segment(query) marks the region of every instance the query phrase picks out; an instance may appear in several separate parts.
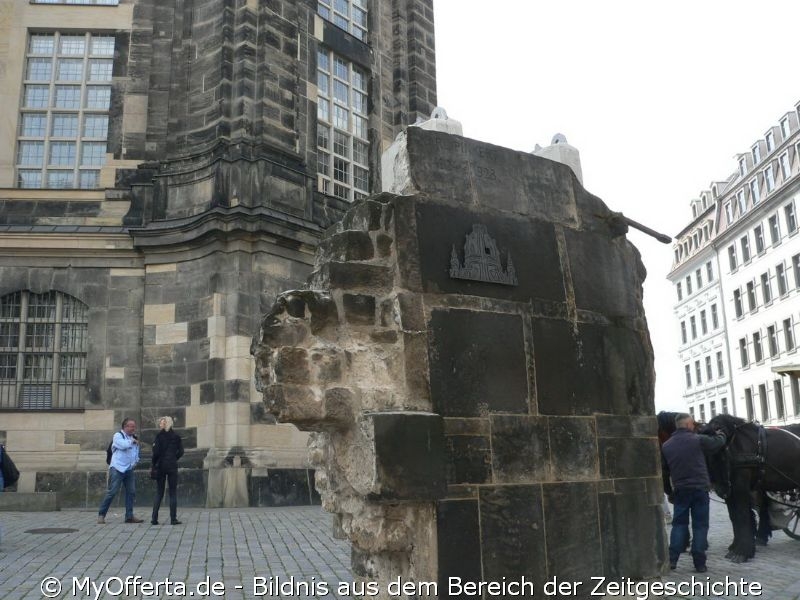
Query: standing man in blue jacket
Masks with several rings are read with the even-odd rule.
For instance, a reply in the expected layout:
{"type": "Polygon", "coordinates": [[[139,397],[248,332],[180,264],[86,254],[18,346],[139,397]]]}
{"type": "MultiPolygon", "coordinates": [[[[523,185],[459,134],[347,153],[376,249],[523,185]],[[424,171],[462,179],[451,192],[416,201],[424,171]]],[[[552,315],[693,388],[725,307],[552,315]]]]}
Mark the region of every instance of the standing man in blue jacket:
{"type": "Polygon", "coordinates": [[[695,422],[689,414],[679,413],[675,418],[676,430],[662,446],[662,467],[669,476],[666,491],[674,505],[669,550],[670,569],[675,569],[680,555],[686,547],[689,537],[689,522],[691,514],[692,530],[691,552],[696,572],[703,573],[707,571],[706,556],[710,506],[709,498],[710,480],[705,456],[715,453],[724,447],[726,439],[725,434],[721,431],[712,436],[694,434],[695,422]]]}
{"type": "Polygon", "coordinates": [[[97,524],[105,524],[105,518],[111,503],[122,485],[125,487],[125,523],[143,523],[142,519],[136,518],[133,513],[133,509],[135,498],[135,487],[134,468],[139,460],[139,442],[135,435],[136,423],[133,419],[125,418],[121,425],[121,430],[115,433],[112,442],[112,456],[109,471],[109,485],[106,495],[101,503],[98,513],[97,524]]]}

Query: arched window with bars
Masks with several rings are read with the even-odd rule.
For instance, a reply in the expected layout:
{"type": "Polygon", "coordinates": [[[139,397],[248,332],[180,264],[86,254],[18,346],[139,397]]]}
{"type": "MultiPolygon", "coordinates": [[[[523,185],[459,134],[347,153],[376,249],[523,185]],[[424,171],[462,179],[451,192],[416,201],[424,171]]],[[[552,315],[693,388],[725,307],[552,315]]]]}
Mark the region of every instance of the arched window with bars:
{"type": "Polygon", "coordinates": [[[45,410],[82,409],[85,403],[87,387],[88,307],[77,299],[62,292],[50,291],[40,294],[25,290],[11,293],[0,298],[0,410],[45,410]]]}

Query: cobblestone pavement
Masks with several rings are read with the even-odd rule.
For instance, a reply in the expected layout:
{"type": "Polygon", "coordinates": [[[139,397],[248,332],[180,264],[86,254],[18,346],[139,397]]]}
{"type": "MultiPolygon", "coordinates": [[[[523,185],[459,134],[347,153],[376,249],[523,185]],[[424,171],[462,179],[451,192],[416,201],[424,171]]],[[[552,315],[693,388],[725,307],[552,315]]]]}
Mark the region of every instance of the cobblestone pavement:
{"type": "MultiPolygon", "coordinates": [[[[331,600],[342,597],[336,593],[339,582],[350,582],[348,542],[331,539],[331,518],[318,507],[242,509],[182,509],[179,513],[184,525],[123,524],[124,512],[112,510],[107,517],[107,525],[97,525],[94,512],[69,510],[46,513],[0,512],[0,600],[22,600],[47,598],[221,598],[231,600],[293,596],[297,598],[321,597],[319,583],[324,582],[332,593],[324,597],[331,600]],[[319,587],[287,595],[268,587],[271,576],[273,584],[293,581],[315,584],[319,587]],[[58,594],[55,587],[45,589],[53,595],[45,596],[41,586],[46,577],[56,578],[62,587],[58,594]],[[29,529],[70,528],[74,532],[33,534],[29,529]],[[163,585],[157,594],[140,586],[142,582],[163,585]],[[98,593],[91,585],[109,584],[98,593]],[[185,584],[185,593],[180,596],[178,583],[185,584]],[[128,587],[119,589],[128,576],[128,587]]],[[[682,556],[677,570],[666,575],[664,581],[689,581],[693,575],[700,582],[743,579],[763,585],[761,597],[770,600],[800,600],[800,543],[777,531],[768,547],[759,549],[755,559],[736,566],[723,557],[732,535],[724,505],[713,501],[708,573],[701,575],[694,573],[689,555],[682,556]]],[[[689,595],[677,597],[735,597],[731,595],[689,595]]]]}

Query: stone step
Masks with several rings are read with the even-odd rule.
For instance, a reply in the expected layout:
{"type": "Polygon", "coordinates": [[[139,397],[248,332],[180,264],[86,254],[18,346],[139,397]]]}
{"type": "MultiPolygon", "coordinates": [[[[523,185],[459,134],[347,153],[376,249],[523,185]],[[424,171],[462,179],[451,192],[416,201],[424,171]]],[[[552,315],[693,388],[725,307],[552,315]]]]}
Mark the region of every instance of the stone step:
{"type": "Polygon", "coordinates": [[[40,512],[45,511],[55,511],[60,510],[60,506],[57,492],[32,492],[30,493],[5,491],[0,493],[0,511],[40,512]]]}

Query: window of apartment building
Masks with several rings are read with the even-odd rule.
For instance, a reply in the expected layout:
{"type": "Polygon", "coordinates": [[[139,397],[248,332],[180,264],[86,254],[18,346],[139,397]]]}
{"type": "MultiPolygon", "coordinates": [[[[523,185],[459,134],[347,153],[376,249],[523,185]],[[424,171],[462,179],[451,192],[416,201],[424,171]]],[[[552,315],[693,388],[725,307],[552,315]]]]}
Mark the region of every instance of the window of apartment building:
{"type": "Polygon", "coordinates": [[[694,418],[695,420],[695,410],[693,406],[690,406],[689,408],[689,412],[693,420],[694,418]]]}
{"type": "Polygon", "coordinates": [[[745,405],[747,417],[747,421],[753,421],[754,417],[754,412],[753,397],[752,388],[745,388],[745,405]]]}
{"type": "Polygon", "coordinates": [[[746,338],[741,338],[739,341],[739,348],[741,364],[743,368],[749,366],[749,358],[746,338]]]}
{"type": "Polygon", "coordinates": [[[776,416],[777,419],[783,419],[785,416],[784,397],[783,390],[782,381],[780,378],[773,381],[773,389],[775,398],[776,416]]]}
{"type": "Polygon", "coordinates": [[[679,281],[676,285],[677,296],[679,301],[681,301],[683,296],[682,289],[682,285],[679,281]]]}
{"type": "Polygon", "coordinates": [[[711,400],[709,404],[710,408],[710,414],[712,419],[717,415],[716,406],[716,402],[711,400]]]}
{"type": "Polygon", "coordinates": [[[800,416],[800,377],[794,375],[790,375],[790,387],[792,395],[792,401],[795,415],[800,416]]]}
{"type": "Polygon", "coordinates": [[[746,203],[744,190],[739,190],[736,195],[738,208],[740,216],[746,212],[746,203]]]}
{"type": "Polygon", "coordinates": [[[769,274],[768,272],[762,274],[760,278],[761,280],[762,297],[765,305],[771,303],[772,299],[771,284],[769,274]]]}
{"type": "Polygon", "coordinates": [[[740,240],[740,245],[742,253],[742,259],[745,264],[750,260],[751,256],[750,255],[749,236],[745,234],[740,240]]]}
{"type": "Polygon", "coordinates": [[[733,212],[733,208],[731,202],[726,202],[725,205],[725,210],[727,221],[728,224],[732,224],[734,219],[733,212]]]}
{"type": "Polygon", "coordinates": [[[703,335],[707,334],[708,332],[706,313],[706,310],[701,310],[700,315],[700,319],[701,331],[703,335]]]}
{"type": "Polygon", "coordinates": [[[752,337],[754,352],[754,359],[756,363],[762,362],[763,358],[763,352],[760,331],[752,333],[752,337]]]}
{"type": "Polygon", "coordinates": [[[788,292],[787,277],[786,279],[785,267],[783,263],[781,263],[775,266],[776,278],[778,286],[779,295],[784,296],[788,292]]]}
{"type": "Polygon", "coordinates": [[[718,313],[716,304],[711,304],[711,313],[712,327],[714,330],[718,329],[719,325],[718,313]]]}
{"type": "Polygon", "coordinates": [[[685,377],[686,387],[687,389],[691,387],[692,383],[691,382],[691,369],[689,365],[685,365],[685,377]]]}
{"type": "Polygon", "coordinates": [[[762,421],[766,421],[770,419],[770,415],[768,403],[767,389],[766,384],[759,384],[758,389],[760,405],[762,416],[762,421]]]}
{"type": "Polygon", "coordinates": [[[712,366],[712,360],[710,356],[706,356],[705,359],[706,375],[707,381],[711,381],[713,379],[712,366]]]}
{"type": "Polygon", "coordinates": [[[771,359],[777,356],[779,352],[778,340],[776,328],[773,324],[767,327],[768,339],[768,345],[771,359]]]}
{"type": "Polygon", "coordinates": [[[690,323],[691,335],[693,340],[697,338],[696,316],[691,316],[690,319],[690,323]]]}
{"type": "Polygon", "coordinates": [[[746,174],[747,170],[746,158],[742,155],[739,159],[738,164],[738,168],[739,174],[740,176],[744,176],[746,174]]]}
{"type": "Polygon", "coordinates": [[[24,88],[16,155],[17,185],[22,188],[95,188],[99,186],[100,168],[105,164],[115,37],[89,34],[57,34],[33,34],[29,37],[24,78],[24,88]]]}
{"type": "Polygon", "coordinates": [[[794,233],[797,229],[797,223],[794,202],[791,202],[784,207],[784,211],[787,229],[787,231],[790,235],[794,233]]]}
{"type": "Polygon", "coordinates": [[[785,346],[787,351],[791,351],[795,349],[795,340],[794,336],[792,318],[788,318],[783,320],[783,326],[785,346]]]}
{"type": "Polygon", "coordinates": [[[746,284],[749,311],[752,312],[757,309],[757,304],[755,290],[755,284],[751,281],[746,284]]]}
{"type": "Polygon", "coordinates": [[[318,14],[351,34],[362,41],[366,41],[367,25],[367,0],[318,0],[318,14]]]}
{"type": "Polygon", "coordinates": [[[687,344],[687,332],[685,320],[680,322],[681,335],[681,339],[683,344],[687,344]]]}
{"type": "Polygon", "coordinates": [[[771,241],[772,245],[777,245],[780,243],[781,237],[778,220],[778,215],[776,214],[769,217],[768,222],[770,234],[771,241]]]}
{"type": "Polygon", "coordinates": [[[767,154],[771,153],[775,147],[774,139],[774,135],[771,131],[766,134],[765,138],[767,154]]]}
{"type": "Polygon", "coordinates": [[[772,164],[764,170],[764,178],[767,194],[774,190],[775,186],[774,176],[772,164]]]}
{"type": "Polygon", "coordinates": [[[728,246],[728,252],[730,271],[732,272],[736,270],[738,265],[735,245],[728,246]]]}
{"type": "Polygon", "coordinates": [[[750,191],[752,203],[753,205],[757,204],[760,200],[760,192],[757,179],[756,177],[748,182],[748,184],[750,191]]]}
{"type": "Polygon", "coordinates": [[[323,192],[350,201],[365,198],[369,190],[369,180],[367,126],[367,77],[365,72],[353,64],[326,50],[320,49],[317,54],[318,108],[317,140],[318,154],[318,172],[323,192]]]}
{"type": "Polygon", "coordinates": [[[783,141],[787,140],[790,135],[790,125],[788,117],[784,117],[780,122],[780,125],[782,136],[783,141]]]}
{"type": "Polygon", "coordinates": [[[712,263],[710,261],[706,263],[706,274],[708,282],[712,282],[714,278],[713,273],[712,263]]]}
{"type": "Polygon", "coordinates": [[[800,289],[800,254],[792,256],[792,264],[795,286],[798,289],[800,289]]]}
{"type": "Polygon", "coordinates": [[[701,404],[699,408],[700,414],[700,420],[701,422],[705,422],[706,418],[705,407],[701,404]]]}
{"type": "Polygon", "coordinates": [[[721,413],[724,414],[728,414],[727,398],[722,398],[721,401],[721,413]]]}
{"type": "Polygon", "coordinates": [[[84,407],[86,391],[86,365],[88,346],[88,309],[83,303],[68,295],[54,291],[38,294],[27,291],[19,291],[0,297],[0,408],[20,410],[73,409],[84,407]]]}
{"type": "Polygon", "coordinates": [[[718,351],[716,354],[717,369],[718,373],[718,378],[722,378],[724,375],[724,369],[723,356],[721,351],[718,351]]]}
{"type": "Polygon", "coordinates": [[[734,290],[733,295],[735,312],[735,316],[740,319],[743,315],[743,308],[741,298],[741,291],[737,289],[738,290],[734,290]]]}
{"type": "Polygon", "coordinates": [[[759,254],[764,253],[765,245],[763,233],[763,228],[760,224],[754,228],[754,233],[756,252],[759,254]]]}
{"type": "Polygon", "coordinates": [[[690,276],[686,276],[685,280],[686,286],[686,290],[687,296],[692,294],[692,281],[690,276]]]}
{"type": "Polygon", "coordinates": [[[701,368],[701,364],[699,360],[695,360],[695,370],[696,382],[698,385],[701,384],[702,380],[701,368]]]}
{"type": "Polygon", "coordinates": [[[781,154],[779,158],[779,162],[782,176],[782,179],[785,183],[791,176],[791,169],[788,151],[781,154]]]}
{"type": "Polygon", "coordinates": [[[695,276],[697,284],[698,289],[702,288],[702,273],[701,269],[697,268],[695,272],[695,276]]]}
{"type": "Polygon", "coordinates": [[[752,147],[751,151],[753,159],[754,165],[758,163],[761,159],[760,146],[757,144],[752,147]]]}

